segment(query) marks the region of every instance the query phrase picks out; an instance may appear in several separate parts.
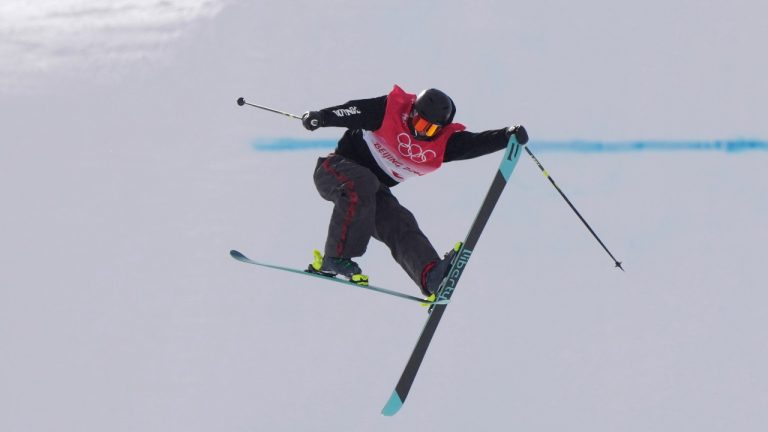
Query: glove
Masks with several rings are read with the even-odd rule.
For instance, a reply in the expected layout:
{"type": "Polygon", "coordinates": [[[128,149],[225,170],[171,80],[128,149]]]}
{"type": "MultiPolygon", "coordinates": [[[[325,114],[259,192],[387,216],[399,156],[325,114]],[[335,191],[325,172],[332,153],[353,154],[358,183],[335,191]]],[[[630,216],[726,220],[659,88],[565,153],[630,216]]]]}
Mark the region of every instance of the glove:
{"type": "Polygon", "coordinates": [[[515,136],[516,140],[519,144],[524,145],[528,142],[528,135],[526,129],[521,125],[516,125],[507,128],[507,136],[508,140],[513,134],[515,136]]]}
{"type": "Polygon", "coordinates": [[[302,123],[304,127],[308,130],[313,131],[324,125],[322,113],[319,111],[308,111],[303,114],[302,119],[302,123]]]}

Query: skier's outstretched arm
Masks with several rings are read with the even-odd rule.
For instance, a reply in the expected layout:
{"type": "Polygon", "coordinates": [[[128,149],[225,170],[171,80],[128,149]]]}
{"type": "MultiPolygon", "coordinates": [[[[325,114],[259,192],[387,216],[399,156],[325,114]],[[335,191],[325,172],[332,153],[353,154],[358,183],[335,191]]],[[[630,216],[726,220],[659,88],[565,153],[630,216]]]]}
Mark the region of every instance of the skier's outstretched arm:
{"type": "Polygon", "coordinates": [[[465,131],[456,132],[450,138],[447,143],[444,158],[444,162],[469,159],[481,156],[506,148],[508,142],[511,135],[515,135],[518,143],[523,144],[527,143],[528,137],[526,130],[523,126],[513,126],[511,127],[486,131],[477,133],[465,131]]]}
{"type": "Polygon", "coordinates": [[[387,96],[381,96],[381,97],[357,100],[352,100],[340,105],[326,108],[316,111],[309,111],[304,114],[302,118],[302,122],[305,128],[309,130],[314,130],[320,127],[342,127],[350,129],[356,129],[375,130],[379,128],[383,119],[386,107],[387,96]]]}

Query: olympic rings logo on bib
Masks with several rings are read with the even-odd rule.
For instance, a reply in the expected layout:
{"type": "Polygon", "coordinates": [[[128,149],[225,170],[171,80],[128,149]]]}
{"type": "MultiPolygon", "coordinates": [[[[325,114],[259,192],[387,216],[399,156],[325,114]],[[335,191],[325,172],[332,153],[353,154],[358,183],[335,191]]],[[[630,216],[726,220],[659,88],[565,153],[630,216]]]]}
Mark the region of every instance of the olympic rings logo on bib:
{"type": "Polygon", "coordinates": [[[424,150],[419,144],[413,144],[409,135],[405,133],[402,133],[397,136],[398,144],[398,149],[400,154],[409,158],[416,163],[424,163],[436,157],[436,153],[432,150],[424,150]]]}

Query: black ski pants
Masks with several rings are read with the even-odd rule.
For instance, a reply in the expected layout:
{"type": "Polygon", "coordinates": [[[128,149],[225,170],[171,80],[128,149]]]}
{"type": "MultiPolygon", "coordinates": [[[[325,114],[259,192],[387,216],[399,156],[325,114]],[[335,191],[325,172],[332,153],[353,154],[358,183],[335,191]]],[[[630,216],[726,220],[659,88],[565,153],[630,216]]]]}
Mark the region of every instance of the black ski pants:
{"type": "Polygon", "coordinates": [[[371,236],[382,242],[390,249],[393,257],[421,289],[422,285],[422,273],[427,265],[440,259],[437,252],[419,227],[412,213],[399,203],[388,187],[382,183],[369,169],[339,155],[332,154],[327,157],[319,158],[314,175],[314,181],[320,196],[334,204],[324,252],[327,256],[351,258],[362,256],[365,252],[371,236]]]}

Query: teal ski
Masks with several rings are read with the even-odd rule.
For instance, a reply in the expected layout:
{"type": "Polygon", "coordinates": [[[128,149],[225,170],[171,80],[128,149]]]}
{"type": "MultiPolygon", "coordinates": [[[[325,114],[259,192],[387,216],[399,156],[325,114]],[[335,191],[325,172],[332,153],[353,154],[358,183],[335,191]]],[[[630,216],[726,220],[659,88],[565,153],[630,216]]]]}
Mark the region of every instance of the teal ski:
{"type": "MultiPolygon", "coordinates": [[[[513,135],[510,139],[503,159],[476,217],[465,240],[452,261],[451,267],[445,278],[440,285],[437,297],[437,301],[449,301],[485,226],[518,161],[523,143],[518,143],[513,135]]],[[[443,304],[435,304],[430,307],[430,313],[425,325],[413,351],[393,392],[382,410],[382,414],[386,416],[392,416],[400,410],[411,388],[429,345],[447,305],[443,304]]]]}
{"type": "Polygon", "coordinates": [[[359,288],[367,289],[373,291],[413,301],[432,307],[436,305],[444,305],[448,303],[450,299],[443,299],[434,301],[430,301],[425,299],[409,295],[396,291],[370,285],[361,285],[345,280],[297,269],[255,261],[249,258],[237,250],[231,250],[230,255],[235,259],[242,262],[255,265],[294,273],[319,278],[323,280],[331,281],[359,288]]]}

